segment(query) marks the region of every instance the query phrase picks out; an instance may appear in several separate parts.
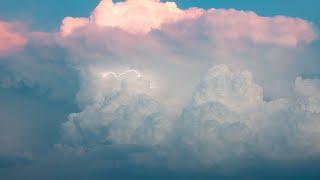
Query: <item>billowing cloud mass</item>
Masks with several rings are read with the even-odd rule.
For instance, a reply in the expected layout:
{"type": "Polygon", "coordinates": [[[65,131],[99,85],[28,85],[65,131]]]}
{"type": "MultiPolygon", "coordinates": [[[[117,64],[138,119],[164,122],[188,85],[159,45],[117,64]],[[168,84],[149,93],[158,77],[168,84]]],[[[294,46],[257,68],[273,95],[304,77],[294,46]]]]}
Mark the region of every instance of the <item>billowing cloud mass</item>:
{"type": "Polygon", "coordinates": [[[169,160],[175,159],[176,167],[185,166],[178,163],[184,159],[180,152],[187,153],[192,162],[197,161],[206,166],[224,163],[237,159],[261,158],[274,160],[309,157],[315,152],[319,152],[317,136],[318,132],[310,127],[319,127],[318,100],[317,95],[319,91],[317,80],[297,78],[294,84],[294,79],[300,74],[286,74],[288,70],[283,65],[276,74],[273,67],[291,61],[290,53],[298,53],[297,49],[310,43],[318,37],[313,24],[301,19],[282,16],[270,17],[262,17],[252,12],[234,10],[216,9],[203,10],[198,8],[180,9],[172,2],[163,2],[152,0],[127,1],[115,3],[108,0],[102,0],[89,18],[65,18],[60,29],[64,46],[70,48],[74,57],[72,61],[80,70],[80,88],[76,100],[82,112],[70,114],[69,118],[62,126],[62,141],[58,147],[72,148],[77,150],[92,149],[105,145],[109,146],[129,144],[151,147],[156,146],[164,147],[160,151],[167,155],[169,160]],[[286,96],[281,93],[276,95],[268,89],[264,93],[264,89],[279,80],[284,81],[281,90],[286,96]],[[253,51],[272,54],[265,57],[252,53],[253,51]],[[264,83],[263,87],[254,81],[256,73],[258,81],[264,83]],[[240,62],[241,57],[247,57],[246,62],[240,62]],[[151,84],[158,84],[154,90],[151,84]],[[119,70],[119,69],[135,68],[130,70],[119,70]],[[280,62],[273,60],[281,57],[280,62]],[[241,56],[238,61],[234,56],[241,56]],[[266,100],[268,95],[272,100],[266,100]],[[273,46],[279,48],[274,51],[273,46]]]}
{"type": "MultiPolygon", "coordinates": [[[[59,119],[49,123],[55,133],[50,142],[53,159],[70,158],[71,165],[74,159],[89,158],[95,160],[93,164],[84,164],[84,169],[109,167],[114,168],[140,167],[169,169],[218,170],[232,168],[240,168],[261,163],[298,162],[320,157],[320,71],[318,36],[314,23],[302,19],[283,16],[263,17],[253,12],[230,9],[210,9],[206,10],[198,8],[181,9],[173,2],[162,2],[158,0],[129,0],[122,2],[114,2],[110,0],[102,0],[88,17],[65,17],[58,32],[29,32],[28,41],[9,23],[0,23],[0,88],[5,89],[27,89],[53,103],[67,104],[68,108],[47,109],[53,114],[60,114],[59,119]],[[15,57],[5,58],[1,55],[16,52],[15,57]]],[[[36,159],[41,159],[38,151],[28,150],[27,155],[36,159]]],[[[12,132],[6,131],[5,137],[9,137],[12,132]]],[[[44,123],[43,129],[50,127],[44,123]]],[[[17,143],[12,142],[11,148],[17,143]]]]}
{"type": "Polygon", "coordinates": [[[110,145],[128,144],[146,146],[161,145],[171,149],[170,144],[179,144],[167,153],[176,151],[185,153],[185,146],[192,157],[203,165],[210,166],[226,163],[230,160],[239,159],[262,158],[274,160],[289,160],[293,158],[303,158],[311,156],[319,152],[320,120],[319,97],[320,87],[317,79],[303,79],[299,77],[293,83],[295,87],[295,95],[290,98],[275,99],[271,101],[264,101],[262,87],[253,82],[251,72],[229,68],[225,65],[219,65],[210,69],[204,79],[198,85],[194,92],[193,99],[176,119],[169,118],[159,104],[147,92],[152,90],[149,82],[134,74],[122,77],[111,75],[106,79],[96,76],[94,81],[85,83],[91,88],[82,89],[78,95],[80,99],[88,96],[95,100],[85,106],[82,112],[69,115],[69,121],[63,124],[63,134],[64,140],[62,145],[80,151],[89,148],[94,149],[105,144],[110,145]]]}
{"type": "Polygon", "coordinates": [[[102,143],[129,144],[153,145],[161,143],[167,134],[170,127],[170,123],[163,112],[161,105],[157,102],[149,95],[152,90],[150,81],[146,79],[138,72],[134,70],[129,70],[117,75],[116,73],[86,74],[86,76],[91,76],[86,85],[90,87],[83,87],[78,94],[78,100],[84,102],[85,106],[83,111],[79,113],[71,114],[68,121],[63,126],[65,141],[69,141],[71,146],[76,147],[85,147],[96,146],[102,143]],[[87,102],[82,99],[90,98],[91,102],[87,102]]]}
{"type": "Polygon", "coordinates": [[[221,65],[211,69],[203,82],[196,91],[194,98],[194,102],[183,111],[181,119],[182,131],[183,131],[182,140],[195,154],[199,158],[204,162],[212,165],[220,161],[227,161],[233,158],[245,159],[256,158],[263,158],[281,160],[289,160],[292,158],[298,158],[310,156],[319,151],[319,133],[318,129],[320,124],[319,103],[319,99],[318,95],[320,91],[317,80],[297,78],[295,83],[296,95],[291,98],[268,101],[263,101],[261,88],[252,81],[250,72],[243,72],[239,74],[237,71],[232,71],[227,66],[221,65]],[[201,103],[197,102],[199,98],[199,94],[205,94],[210,98],[203,98],[200,95],[201,103]],[[233,102],[229,101],[231,96],[233,102]],[[242,111],[238,110],[240,106],[242,111]]]}
{"type": "Polygon", "coordinates": [[[5,22],[0,20],[0,56],[9,55],[7,54],[13,53],[19,50],[26,44],[27,40],[24,36],[17,31],[19,27],[19,24],[12,23],[8,22],[5,22]]]}

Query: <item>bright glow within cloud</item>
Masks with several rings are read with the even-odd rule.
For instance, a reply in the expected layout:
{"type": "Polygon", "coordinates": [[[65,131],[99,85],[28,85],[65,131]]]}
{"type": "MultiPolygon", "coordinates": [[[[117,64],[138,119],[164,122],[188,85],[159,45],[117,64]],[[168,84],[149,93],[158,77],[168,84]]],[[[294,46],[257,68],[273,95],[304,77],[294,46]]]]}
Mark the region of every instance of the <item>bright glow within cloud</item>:
{"type": "Polygon", "coordinates": [[[150,87],[150,81],[144,78],[140,72],[136,70],[128,70],[121,73],[109,72],[102,73],[102,78],[94,79],[94,74],[86,74],[86,76],[91,76],[86,84],[81,90],[78,95],[79,100],[89,97],[93,97],[91,102],[85,105],[83,111],[79,113],[71,114],[68,122],[63,124],[64,138],[66,145],[69,145],[81,148],[91,146],[96,146],[105,143],[152,145],[161,143],[167,135],[171,124],[165,117],[160,104],[149,95],[152,90],[150,87]]]}

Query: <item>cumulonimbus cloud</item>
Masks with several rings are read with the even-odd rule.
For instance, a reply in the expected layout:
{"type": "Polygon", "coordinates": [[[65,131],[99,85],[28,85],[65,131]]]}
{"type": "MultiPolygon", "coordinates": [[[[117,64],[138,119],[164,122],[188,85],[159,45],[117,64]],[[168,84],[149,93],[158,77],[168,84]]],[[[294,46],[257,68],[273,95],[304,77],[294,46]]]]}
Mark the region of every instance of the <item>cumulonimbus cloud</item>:
{"type": "MultiPolygon", "coordinates": [[[[270,53],[272,58],[277,58],[277,54],[288,54],[287,48],[292,49],[309,44],[317,38],[317,34],[312,23],[301,19],[282,16],[268,17],[259,16],[255,13],[230,9],[212,9],[206,10],[195,8],[185,10],[179,9],[173,1],[164,3],[156,0],[132,0],[116,3],[109,0],[102,0],[89,17],[74,18],[70,17],[65,18],[62,24],[60,33],[66,48],[71,48],[77,60],[83,58],[77,52],[90,57],[91,50],[83,47],[98,47],[98,54],[110,60],[91,59],[73,62],[82,69],[81,88],[77,95],[77,101],[81,108],[81,112],[72,114],[63,126],[64,145],[79,148],[97,146],[106,140],[111,144],[133,144],[150,146],[157,145],[170,147],[178,144],[177,149],[187,147],[190,154],[201,162],[208,165],[234,158],[244,158],[253,154],[261,158],[274,159],[304,157],[319,151],[316,138],[306,130],[311,125],[318,126],[318,103],[316,80],[297,78],[293,89],[293,81],[289,82],[291,96],[283,98],[274,98],[270,101],[266,101],[262,87],[254,82],[254,77],[250,71],[243,71],[233,66],[253,67],[245,64],[256,64],[255,68],[262,70],[266,62],[255,56],[247,62],[225,59],[219,61],[214,58],[220,57],[221,51],[232,55],[251,56],[252,44],[256,45],[255,51],[270,53]],[[103,68],[123,66],[123,64],[145,69],[152,68],[163,82],[160,86],[161,95],[151,93],[150,84],[134,74],[124,77],[120,76],[121,72],[97,70],[103,68]],[[201,59],[190,61],[189,53],[197,58],[203,56],[210,58],[211,63],[203,64],[231,64],[232,68],[227,65],[215,66],[208,70],[207,66],[201,68],[201,59]],[[227,47],[240,45],[248,50],[233,52],[227,47]],[[180,71],[180,81],[174,77],[176,71],[180,71]],[[207,70],[207,74],[201,78],[200,74],[207,70]],[[288,147],[293,154],[285,154],[288,147]],[[273,46],[280,48],[274,54],[273,46]],[[197,65],[188,69],[188,63],[197,65]],[[189,50],[203,52],[191,54],[189,50]],[[312,147],[308,149],[307,140],[312,147]],[[73,42],[85,42],[85,45],[73,42]],[[308,152],[302,156],[301,151],[308,152]],[[169,68],[161,69],[162,65],[169,68]],[[175,112],[170,114],[168,109],[175,112]],[[281,129],[284,124],[286,129],[281,129]],[[301,117],[302,121],[295,117],[301,117]]],[[[255,71],[258,75],[276,77],[266,69],[262,72],[255,71]]],[[[280,64],[270,62],[270,67],[280,64]]]]}
{"type": "MultiPolygon", "coordinates": [[[[230,9],[212,9],[206,10],[198,8],[181,9],[173,2],[162,2],[158,0],[128,0],[124,2],[113,2],[109,0],[102,0],[89,17],[66,17],[63,21],[59,32],[33,34],[27,46],[29,51],[22,52],[16,59],[9,59],[2,66],[0,82],[11,88],[13,84],[22,82],[32,88],[37,88],[65,102],[75,103],[76,107],[61,126],[61,140],[57,146],[66,149],[94,151],[96,147],[111,147],[121,145],[136,145],[146,147],[156,147],[155,154],[165,154],[165,158],[185,165],[186,159],[182,155],[210,166],[238,158],[248,160],[256,158],[274,160],[304,158],[320,154],[319,94],[320,90],[318,76],[312,78],[309,71],[317,72],[318,61],[313,61],[308,68],[298,70],[293,68],[309,61],[306,56],[297,60],[295,56],[312,42],[316,40],[318,35],[312,23],[302,19],[282,16],[262,17],[253,12],[230,9]],[[22,57],[26,61],[19,61],[22,57]],[[280,91],[269,92],[276,89],[280,91]]],[[[6,31],[8,37],[23,38],[11,45],[15,50],[24,45],[23,36],[10,30],[9,26],[0,24],[0,31],[6,31]]],[[[139,157],[144,160],[146,153],[139,157]]]]}
{"type": "Polygon", "coordinates": [[[10,54],[20,50],[26,43],[27,42],[27,38],[25,38],[22,34],[18,32],[19,24],[2,21],[0,19],[0,56],[2,56],[10,54]]]}

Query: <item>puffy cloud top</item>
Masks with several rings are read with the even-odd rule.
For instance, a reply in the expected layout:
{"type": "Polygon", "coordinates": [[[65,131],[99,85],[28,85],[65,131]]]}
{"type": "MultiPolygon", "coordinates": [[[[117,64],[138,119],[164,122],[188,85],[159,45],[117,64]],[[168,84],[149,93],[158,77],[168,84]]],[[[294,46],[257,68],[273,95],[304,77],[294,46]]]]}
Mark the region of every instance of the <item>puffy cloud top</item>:
{"type": "Polygon", "coordinates": [[[93,12],[89,20],[85,18],[74,18],[68,17],[63,21],[62,32],[65,36],[66,35],[70,34],[73,30],[82,25],[84,25],[90,22],[101,27],[116,27],[127,31],[133,33],[146,33],[153,29],[159,29],[163,23],[172,23],[184,19],[188,19],[196,17],[202,14],[202,10],[195,8],[187,10],[182,10],[178,8],[174,2],[167,2],[163,3],[157,0],[129,0],[125,2],[113,3],[112,0],[102,0],[93,12]]]}
{"type": "Polygon", "coordinates": [[[268,43],[291,47],[307,44],[316,39],[317,35],[312,24],[304,20],[297,18],[292,18],[283,16],[267,17],[263,17],[259,16],[253,12],[240,11],[232,9],[213,9],[205,10],[197,8],[192,8],[184,10],[177,7],[174,2],[162,2],[155,0],[128,0],[124,2],[113,3],[111,0],[102,0],[92,13],[89,18],[78,18],[66,17],[63,22],[61,28],[61,34],[64,36],[70,35],[76,30],[82,27],[89,26],[101,28],[105,27],[114,28],[119,28],[128,32],[143,34],[147,33],[154,29],[161,30],[165,28],[163,24],[177,24],[180,22],[191,21],[191,26],[182,26],[178,25],[174,28],[166,31],[178,37],[182,34],[181,28],[188,28],[187,34],[192,35],[202,33],[209,38],[213,38],[214,40],[224,44],[225,41],[251,41],[261,43],[268,43]]]}

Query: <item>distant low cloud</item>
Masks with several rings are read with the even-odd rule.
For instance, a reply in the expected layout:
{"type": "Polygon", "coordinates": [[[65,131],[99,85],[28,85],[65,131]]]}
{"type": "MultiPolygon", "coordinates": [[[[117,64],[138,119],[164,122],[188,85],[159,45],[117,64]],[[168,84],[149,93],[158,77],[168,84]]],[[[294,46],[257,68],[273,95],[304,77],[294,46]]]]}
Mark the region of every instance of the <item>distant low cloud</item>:
{"type": "Polygon", "coordinates": [[[19,24],[2,21],[0,19],[0,56],[8,55],[9,54],[14,53],[22,49],[22,47],[26,44],[27,40],[26,36],[25,38],[20,32],[19,34],[19,24]]]}

